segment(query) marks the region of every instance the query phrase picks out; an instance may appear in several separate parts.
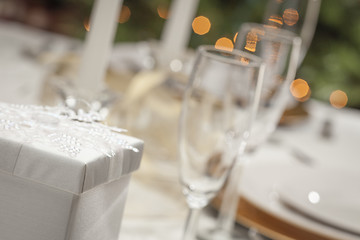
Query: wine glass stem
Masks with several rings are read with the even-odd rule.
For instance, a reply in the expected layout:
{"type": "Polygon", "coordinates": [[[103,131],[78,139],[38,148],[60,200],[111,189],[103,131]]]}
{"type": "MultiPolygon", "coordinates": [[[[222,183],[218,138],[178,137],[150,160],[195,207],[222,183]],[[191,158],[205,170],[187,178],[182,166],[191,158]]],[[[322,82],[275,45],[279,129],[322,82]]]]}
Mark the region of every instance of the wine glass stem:
{"type": "Polygon", "coordinates": [[[226,185],[223,196],[218,219],[218,228],[224,230],[229,233],[233,232],[235,215],[237,211],[238,201],[238,187],[241,176],[242,167],[242,163],[237,162],[233,168],[229,176],[227,185],[226,185]]]}
{"type": "Polygon", "coordinates": [[[194,240],[195,238],[195,234],[197,225],[197,221],[201,208],[189,208],[189,211],[186,219],[182,240],[194,240]]]}

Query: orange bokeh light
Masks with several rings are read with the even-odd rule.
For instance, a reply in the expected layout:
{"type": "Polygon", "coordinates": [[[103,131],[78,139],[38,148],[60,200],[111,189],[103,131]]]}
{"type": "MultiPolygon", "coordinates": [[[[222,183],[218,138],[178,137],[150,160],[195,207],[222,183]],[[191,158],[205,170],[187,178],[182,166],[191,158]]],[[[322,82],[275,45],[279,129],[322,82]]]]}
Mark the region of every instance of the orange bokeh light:
{"type": "Polygon", "coordinates": [[[124,5],[123,4],[121,11],[119,19],[119,23],[124,23],[128,21],[131,15],[131,11],[130,11],[129,7],[128,7],[124,5]]]}
{"type": "Polygon", "coordinates": [[[245,49],[251,52],[255,52],[256,51],[256,47],[258,40],[258,36],[256,32],[252,31],[248,33],[246,37],[246,44],[245,49]]]}
{"type": "Polygon", "coordinates": [[[235,43],[237,39],[238,35],[238,32],[236,32],[234,36],[233,41],[235,43]]]}
{"type": "Polygon", "coordinates": [[[294,25],[298,22],[299,18],[299,14],[297,10],[290,8],[289,9],[285,9],[283,15],[284,22],[289,26],[293,26],[294,25]]]}
{"type": "Polygon", "coordinates": [[[309,89],[309,90],[305,96],[301,98],[296,99],[300,102],[304,102],[308,100],[310,98],[311,94],[311,89],[309,89]]]}
{"type": "Polygon", "coordinates": [[[158,6],[157,9],[158,14],[160,18],[167,19],[169,14],[168,8],[162,6],[158,6]]]}
{"type": "Polygon", "coordinates": [[[303,100],[308,96],[310,92],[310,88],[308,84],[305,80],[301,79],[295,79],[291,84],[290,89],[291,93],[295,98],[299,100],[303,100]]]}
{"type": "Polygon", "coordinates": [[[85,30],[89,32],[90,30],[90,23],[89,19],[85,19],[83,23],[85,30]]]}
{"type": "Polygon", "coordinates": [[[218,49],[220,49],[228,51],[232,51],[234,47],[233,41],[228,38],[224,37],[223,37],[219,39],[218,39],[215,44],[215,48],[218,49]]]}
{"type": "Polygon", "coordinates": [[[348,98],[346,93],[340,90],[336,90],[332,92],[330,96],[330,104],[334,107],[339,109],[345,107],[348,101],[348,98]]]}
{"type": "Polygon", "coordinates": [[[270,16],[269,20],[268,18],[269,24],[274,25],[274,24],[277,25],[283,25],[283,21],[282,17],[277,15],[272,15],[274,16],[270,16]]]}
{"type": "Polygon", "coordinates": [[[248,65],[250,61],[248,58],[242,57],[241,56],[240,60],[243,64],[248,65]]]}
{"type": "Polygon", "coordinates": [[[211,28],[211,24],[210,20],[206,17],[202,16],[199,16],[195,18],[192,23],[192,27],[194,32],[199,35],[203,35],[209,32],[210,28],[211,28]]]}

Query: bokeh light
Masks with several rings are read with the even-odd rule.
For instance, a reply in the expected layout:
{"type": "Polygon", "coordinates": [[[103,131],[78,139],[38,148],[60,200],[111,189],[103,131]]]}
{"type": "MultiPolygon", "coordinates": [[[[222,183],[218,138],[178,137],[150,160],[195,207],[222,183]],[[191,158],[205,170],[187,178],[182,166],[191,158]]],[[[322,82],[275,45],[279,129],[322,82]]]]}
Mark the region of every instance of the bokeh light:
{"type": "Polygon", "coordinates": [[[194,32],[199,35],[203,35],[209,32],[210,28],[211,28],[211,24],[210,20],[206,17],[202,16],[199,16],[195,18],[192,23],[192,27],[194,32]]]}
{"type": "Polygon", "coordinates": [[[167,19],[169,14],[168,9],[168,8],[162,6],[158,6],[157,9],[158,14],[160,18],[167,19]]]}
{"type": "Polygon", "coordinates": [[[233,41],[235,43],[237,39],[238,35],[238,32],[236,32],[234,36],[233,41]]]}
{"type": "Polygon", "coordinates": [[[334,107],[339,109],[345,107],[348,101],[348,99],[347,95],[344,91],[338,90],[336,90],[332,92],[329,99],[330,100],[330,104],[334,107]]]}
{"type": "Polygon", "coordinates": [[[245,57],[241,57],[240,59],[241,63],[245,64],[243,65],[247,65],[251,62],[250,61],[249,59],[245,57]]]}
{"type": "Polygon", "coordinates": [[[297,10],[290,8],[289,9],[285,9],[283,15],[283,19],[286,25],[287,24],[288,26],[292,26],[294,25],[298,22],[299,18],[299,14],[297,10]]]}
{"type": "Polygon", "coordinates": [[[215,44],[215,48],[224,50],[231,51],[233,50],[234,46],[233,42],[229,38],[223,37],[219,39],[218,39],[215,44]]]}
{"type": "Polygon", "coordinates": [[[318,192],[314,191],[310,191],[308,194],[308,199],[310,203],[315,204],[319,203],[320,201],[320,194],[318,192]]]}
{"type": "Polygon", "coordinates": [[[310,88],[308,84],[305,80],[301,79],[296,79],[291,83],[290,90],[291,93],[297,100],[304,101],[308,99],[310,94],[310,88]]]}
{"type": "Polygon", "coordinates": [[[312,93],[310,87],[309,90],[305,96],[301,98],[298,98],[297,101],[302,102],[304,102],[310,99],[311,93],[312,93]]]}
{"type": "Polygon", "coordinates": [[[173,59],[170,63],[170,69],[174,72],[180,72],[183,67],[183,66],[182,62],[178,59],[173,59]]]}
{"type": "Polygon", "coordinates": [[[270,18],[268,20],[269,24],[275,26],[273,25],[278,26],[279,26],[283,25],[283,21],[282,17],[277,15],[272,15],[274,16],[270,16],[270,18]]]}
{"type": "Polygon", "coordinates": [[[83,24],[86,31],[90,31],[90,21],[87,17],[86,20],[85,18],[83,24]]]}
{"type": "Polygon", "coordinates": [[[245,49],[251,52],[255,52],[256,51],[256,47],[258,40],[258,36],[256,32],[252,31],[248,33],[246,37],[246,44],[245,49]]]}
{"type": "Polygon", "coordinates": [[[121,11],[119,19],[119,23],[124,23],[128,21],[131,15],[131,11],[130,8],[125,5],[123,5],[121,11]]]}

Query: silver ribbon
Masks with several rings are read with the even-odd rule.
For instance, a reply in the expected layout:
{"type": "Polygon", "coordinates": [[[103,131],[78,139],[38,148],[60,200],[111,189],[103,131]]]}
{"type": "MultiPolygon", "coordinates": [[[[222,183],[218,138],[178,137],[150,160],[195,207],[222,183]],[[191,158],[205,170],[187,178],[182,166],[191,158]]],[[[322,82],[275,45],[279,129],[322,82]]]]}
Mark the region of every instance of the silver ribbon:
{"type": "Polygon", "coordinates": [[[0,103],[0,133],[4,134],[11,137],[19,138],[23,141],[30,144],[35,142],[56,147],[60,151],[65,153],[74,159],[84,149],[89,148],[101,152],[109,157],[113,157],[116,151],[119,147],[137,152],[139,150],[129,144],[120,133],[126,132],[126,130],[119,128],[107,126],[98,122],[101,117],[95,112],[86,113],[82,112],[76,113],[70,109],[65,107],[48,107],[29,105],[19,105],[0,103]]]}

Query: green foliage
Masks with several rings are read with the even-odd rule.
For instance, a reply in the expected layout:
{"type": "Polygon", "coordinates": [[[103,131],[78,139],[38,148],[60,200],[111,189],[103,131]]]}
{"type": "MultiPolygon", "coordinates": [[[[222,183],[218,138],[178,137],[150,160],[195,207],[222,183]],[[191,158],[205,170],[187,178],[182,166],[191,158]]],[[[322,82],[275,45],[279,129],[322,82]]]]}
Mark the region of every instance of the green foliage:
{"type": "MultiPolygon", "coordinates": [[[[332,91],[339,89],[345,91],[349,98],[348,106],[360,108],[360,0],[323,0],[316,32],[311,46],[298,72],[298,76],[308,81],[312,91],[312,97],[327,101],[332,91]]],[[[242,22],[262,22],[263,15],[267,0],[201,0],[197,16],[203,15],[209,18],[212,24],[210,31],[204,35],[200,36],[193,33],[190,40],[190,47],[195,48],[202,44],[213,44],[221,37],[233,38],[242,22]]],[[[128,22],[119,25],[116,37],[117,42],[139,41],[155,39],[160,39],[161,33],[165,20],[159,17],[157,11],[157,6],[170,7],[170,0],[124,0],[124,4],[131,9],[131,16],[128,22]]],[[[88,14],[92,4],[93,0],[81,0],[81,4],[85,5],[84,15],[88,14]]],[[[81,24],[78,32],[72,35],[82,37],[86,34],[81,24]]],[[[65,0],[70,3],[76,0],[65,0]]]]}
{"type": "Polygon", "coordinates": [[[344,1],[332,0],[323,0],[316,32],[312,44],[302,65],[298,72],[298,75],[308,81],[312,90],[312,97],[326,101],[327,102],[332,91],[339,89],[347,93],[349,99],[348,106],[360,108],[360,14],[360,2],[356,0],[348,0],[344,1]]]}

